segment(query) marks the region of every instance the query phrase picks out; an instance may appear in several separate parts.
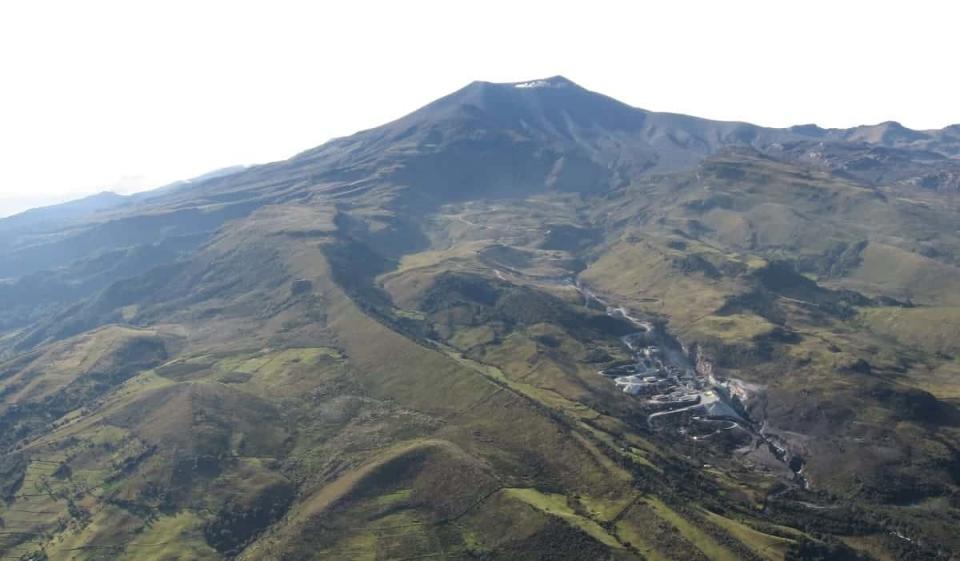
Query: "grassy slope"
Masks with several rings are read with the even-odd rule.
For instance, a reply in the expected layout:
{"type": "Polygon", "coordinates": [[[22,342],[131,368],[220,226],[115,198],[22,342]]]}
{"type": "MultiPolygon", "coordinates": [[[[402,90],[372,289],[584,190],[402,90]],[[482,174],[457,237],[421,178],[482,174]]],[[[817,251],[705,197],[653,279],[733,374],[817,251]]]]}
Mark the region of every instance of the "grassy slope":
{"type": "MultiPolygon", "coordinates": [[[[940,226],[935,207],[898,199],[887,201],[869,190],[821,177],[800,178],[783,191],[768,191],[761,176],[754,187],[725,184],[722,189],[738,189],[733,199],[747,201],[777,196],[819,220],[833,212],[836,218],[827,228],[796,230],[816,237],[819,244],[782,236],[776,214],[767,222],[768,236],[753,218],[783,209],[760,202],[758,212],[746,221],[754,233],[749,244],[708,235],[697,240],[677,238],[675,232],[658,230],[662,221],[638,225],[599,250],[594,260],[580,278],[615,302],[626,303],[631,310],[662,315],[685,340],[709,343],[718,355],[738,355],[720,372],[764,384],[772,397],[764,404],[769,420],[817,436],[814,442],[796,441],[801,454],[814,458],[806,471],[816,484],[843,493],[853,492],[851,482],[865,480],[876,489],[893,473],[941,487],[933,493],[952,492],[947,474],[903,461],[907,448],[942,466],[950,462],[939,440],[955,441],[956,435],[948,426],[933,428],[911,417],[900,401],[914,399],[914,388],[925,389],[946,400],[956,396],[955,360],[942,349],[949,344],[951,308],[939,306],[952,292],[923,289],[939,299],[924,307],[911,309],[862,306],[852,316],[826,308],[814,294],[773,294],[777,313],[771,320],[752,310],[733,313],[720,309],[731,299],[756,288],[752,275],[771,259],[806,258],[804,251],[822,251],[839,241],[873,236],[900,247],[891,254],[905,264],[913,260],[948,269],[914,253],[924,233],[940,226]],[[793,340],[766,339],[778,325],[798,334],[793,340]],[[868,376],[850,369],[861,359],[873,367],[868,376]],[[701,266],[704,259],[722,273],[717,277],[701,266]],[[872,390],[866,395],[862,388],[892,385],[892,390],[872,390]],[[877,438],[894,444],[879,446],[877,438]]],[[[467,328],[454,334],[454,344],[501,366],[508,373],[556,392],[565,376],[558,371],[532,370],[537,361],[520,335],[504,337],[485,329],[467,328]]],[[[917,279],[886,284],[880,275],[870,295],[904,296],[888,287],[908,285],[917,279]]],[[[862,254],[862,265],[834,271],[855,279],[872,259],[872,243],[862,254]]],[[[524,276],[521,269],[506,276],[510,282],[536,282],[535,275],[524,276]]],[[[886,510],[881,516],[914,517],[907,509],[886,510]]],[[[615,212],[646,217],[628,202],[615,212]]],[[[849,286],[848,281],[823,279],[824,286],[849,286]]],[[[687,204],[691,199],[681,189],[670,195],[687,204]]],[[[571,386],[559,393],[575,400],[579,395],[571,386]]],[[[943,238],[941,248],[949,255],[952,240],[943,238]]],[[[926,278],[948,280],[952,277],[931,273],[926,278]]],[[[678,207],[677,214],[689,214],[692,206],[678,207]]],[[[494,222],[501,209],[488,209],[494,222]]],[[[666,218],[679,225],[689,226],[675,218],[666,218]]],[[[945,537],[932,523],[929,529],[945,537]]]]}
{"type": "MultiPolygon", "coordinates": [[[[329,212],[309,206],[275,207],[229,227],[193,261],[167,292],[130,310],[127,317],[163,326],[163,334],[112,328],[49,348],[34,363],[9,365],[10,380],[24,378],[31,368],[46,375],[15,390],[41,399],[62,389],[90,364],[105,365],[118,340],[158,337],[175,356],[145,365],[92,402],[92,408],[64,412],[53,428],[24,447],[29,459],[21,494],[1,514],[9,527],[49,532],[7,552],[24,553],[43,545],[51,559],[95,559],[105,548],[119,558],[224,558],[204,529],[234,512],[264,522],[250,537],[241,559],[394,558],[485,555],[495,559],[531,558],[524,551],[560,558],[739,559],[746,551],[761,558],[781,559],[791,539],[768,534],[751,513],[772,486],[769,478],[733,471],[700,471],[695,459],[636,427],[631,402],[602,383],[591,356],[601,353],[617,359],[617,337],[534,317],[533,293],[517,292],[516,284],[558,297],[551,314],[579,308],[573,291],[556,284],[555,277],[574,276],[580,268],[574,251],[543,249],[549,239],[544,224],[580,223],[572,211],[581,201],[542,199],[488,210],[477,203],[434,218],[433,247],[381,272],[380,281],[400,310],[357,292],[369,278],[338,279],[329,260],[330,247],[344,240],[333,235],[329,212]],[[425,291],[444,273],[475,274],[500,287],[512,302],[493,311],[486,325],[470,325],[469,315],[417,308],[425,291]],[[676,495],[674,476],[693,465],[706,504],[719,496],[733,510],[722,516],[697,508],[693,495],[676,495]],[[293,489],[290,506],[269,506],[271,490],[293,489]],[[62,525],[35,520],[25,510],[55,512],[62,525]],[[293,280],[310,281],[308,294],[292,295],[293,280]],[[56,477],[52,470],[69,464],[72,474],[56,477]],[[255,274],[245,274],[250,262],[265,263],[255,274]]],[[[661,218],[633,227],[585,256],[592,262],[581,278],[631,308],[668,319],[684,337],[713,341],[721,348],[749,344],[772,333],[773,321],[753,311],[720,312],[730,298],[755,288],[751,274],[794,248],[854,236],[834,225],[814,241],[802,215],[814,209],[790,209],[788,202],[829,200],[843,219],[883,216],[872,193],[797,177],[774,199],[746,209],[693,210],[689,203],[704,197],[680,191],[671,194],[680,206],[661,218]],[[682,246],[673,227],[688,228],[694,216],[713,231],[700,240],[685,238],[682,246]]],[[[913,329],[899,336],[897,321],[925,324],[927,314],[949,322],[949,312],[866,309],[860,319],[877,335],[855,330],[847,319],[817,317],[809,308],[778,295],[790,328],[802,333],[772,363],[754,362],[735,374],[769,383],[780,393],[769,400],[769,410],[780,418],[804,418],[816,403],[829,412],[864,385],[864,375],[838,374],[858,358],[868,355],[878,378],[896,373],[896,353],[869,351],[884,338],[898,338],[899,343],[937,350],[950,342],[944,331],[913,329]],[[820,383],[820,396],[796,399],[804,385],[820,383]],[[773,378],[784,364],[796,369],[787,380],[773,378]]],[[[871,443],[880,437],[911,443],[918,458],[943,458],[925,428],[915,420],[897,419],[885,404],[868,403],[856,419],[864,432],[852,434],[871,443]],[[870,431],[896,422],[893,434],[870,431]]],[[[857,455],[880,464],[879,451],[868,446],[850,448],[841,460],[857,455]]],[[[835,445],[850,446],[848,439],[825,439],[815,458],[829,458],[835,445]]],[[[931,371],[950,384],[950,364],[946,359],[930,362],[931,371]]],[[[390,220],[380,215],[368,219],[374,236],[390,220]]],[[[810,476],[833,483],[812,464],[810,476]]],[[[620,212],[645,215],[625,203],[620,212]]],[[[747,188],[744,197],[763,195],[747,188]]]]}

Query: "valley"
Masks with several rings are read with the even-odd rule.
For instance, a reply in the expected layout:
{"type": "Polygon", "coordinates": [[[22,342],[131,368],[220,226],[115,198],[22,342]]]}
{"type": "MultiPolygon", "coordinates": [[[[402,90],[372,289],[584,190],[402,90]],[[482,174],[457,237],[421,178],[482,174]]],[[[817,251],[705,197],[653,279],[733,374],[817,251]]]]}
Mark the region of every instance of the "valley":
{"type": "Polygon", "coordinates": [[[862,130],[771,129],[637,110],[559,77],[513,84],[475,83],[392,123],[314,148],[285,161],[239,169],[131,201],[109,199],[92,211],[71,208],[0,221],[0,438],[1,556],[26,561],[157,560],[265,561],[461,559],[468,560],[755,561],[956,559],[960,544],[960,348],[955,344],[960,276],[959,200],[950,180],[958,155],[954,129],[910,135],[868,135],[862,130]]]}

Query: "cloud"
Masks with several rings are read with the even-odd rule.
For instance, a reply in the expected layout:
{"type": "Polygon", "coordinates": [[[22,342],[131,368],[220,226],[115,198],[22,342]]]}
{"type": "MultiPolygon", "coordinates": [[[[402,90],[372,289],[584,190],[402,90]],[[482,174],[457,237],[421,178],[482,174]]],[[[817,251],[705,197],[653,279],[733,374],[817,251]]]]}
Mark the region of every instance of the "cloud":
{"type": "Polygon", "coordinates": [[[135,175],[126,175],[122,176],[114,182],[110,182],[105,185],[103,191],[111,191],[118,194],[127,195],[158,186],[151,182],[149,178],[141,174],[135,175]]]}

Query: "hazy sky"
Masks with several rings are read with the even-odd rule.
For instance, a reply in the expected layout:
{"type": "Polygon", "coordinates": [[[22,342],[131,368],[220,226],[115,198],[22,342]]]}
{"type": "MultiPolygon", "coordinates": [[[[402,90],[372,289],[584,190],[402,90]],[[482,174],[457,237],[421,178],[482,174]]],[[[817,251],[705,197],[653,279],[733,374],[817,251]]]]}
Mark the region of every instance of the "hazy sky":
{"type": "Polygon", "coordinates": [[[960,12],[951,1],[678,1],[437,1],[163,1],[26,1],[0,3],[0,215],[22,207],[109,189],[128,193],[233,164],[278,160],[322,142],[388,121],[474,80],[516,81],[558,74],[639,107],[776,126],[813,122],[834,128],[894,119],[914,128],[937,128],[960,121],[956,26],[960,12]]]}

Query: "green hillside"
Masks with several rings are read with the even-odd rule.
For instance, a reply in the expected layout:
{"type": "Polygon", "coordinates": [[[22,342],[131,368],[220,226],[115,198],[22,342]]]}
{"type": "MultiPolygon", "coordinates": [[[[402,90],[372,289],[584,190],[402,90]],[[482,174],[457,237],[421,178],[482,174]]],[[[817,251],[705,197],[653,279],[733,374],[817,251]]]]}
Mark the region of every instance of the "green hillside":
{"type": "Polygon", "coordinates": [[[280,163],[251,167],[157,194],[140,204],[96,209],[67,223],[0,222],[6,237],[0,268],[0,557],[27,561],[158,560],[671,560],[956,559],[960,546],[960,237],[957,193],[914,186],[934,143],[885,147],[903,153],[888,175],[843,173],[838,163],[873,140],[825,132],[814,141],[799,132],[644,112],[555,77],[539,89],[478,82],[395,122],[323,145],[280,163]],[[798,155],[815,148],[828,154],[816,166],[798,155]]]}

